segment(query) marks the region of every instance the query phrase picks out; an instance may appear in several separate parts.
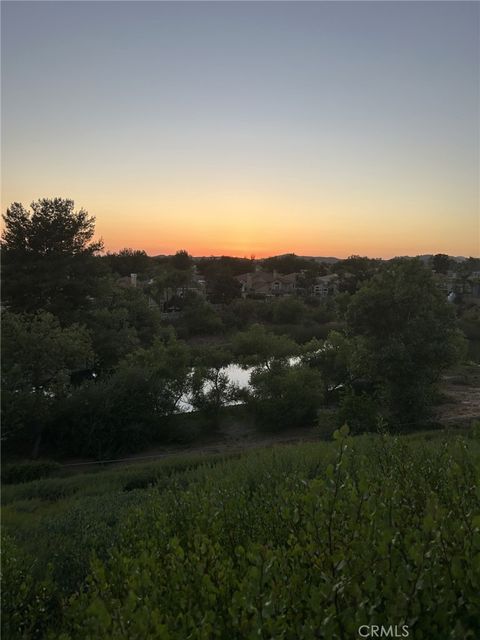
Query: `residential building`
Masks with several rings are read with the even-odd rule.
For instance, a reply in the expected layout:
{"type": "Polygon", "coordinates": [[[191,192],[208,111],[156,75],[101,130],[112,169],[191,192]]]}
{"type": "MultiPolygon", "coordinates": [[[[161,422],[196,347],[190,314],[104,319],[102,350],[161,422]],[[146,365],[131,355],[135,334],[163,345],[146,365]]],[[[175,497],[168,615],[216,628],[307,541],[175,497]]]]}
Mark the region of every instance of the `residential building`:
{"type": "Polygon", "coordinates": [[[266,297],[274,297],[290,295],[294,294],[296,290],[298,274],[294,273],[283,275],[275,271],[271,272],[256,271],[252,273],[248,273],[237,276],[237,280],[241,283],[242,287],[241,293],[244,298],[251,295],[266,297]]]}
{"type": "Polygon", "coordinates": [[[328,297],[334,295],[338,293],[338,284],[339,276],[336,274],[329,274],[331,275],[318,276],[312,286],[312,292],[314,296],[324,297],[328,297]]]}

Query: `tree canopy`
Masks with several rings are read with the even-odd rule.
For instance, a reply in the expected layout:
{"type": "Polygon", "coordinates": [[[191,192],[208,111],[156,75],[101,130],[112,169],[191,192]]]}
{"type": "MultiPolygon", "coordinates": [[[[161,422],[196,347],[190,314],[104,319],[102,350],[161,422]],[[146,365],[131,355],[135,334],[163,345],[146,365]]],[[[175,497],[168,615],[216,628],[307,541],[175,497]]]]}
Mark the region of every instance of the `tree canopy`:
{"type": "Polygon", "coordinates": [[[266,330],[262,325],[254,324],[248,330],[238,333],[235,337],[233,344],[233,351],[240,361],[249,364],[254,364],[268,367],[270,362],[274,359],[281,360],[285,359],[289,356],[295,355],[299,350],[298,345],[292,340],[286,336],[280,336],[266,330]]]}
{"type": "Polygon", "coordinates": [[[454,362],[458,356],[462,341],[456,326],[454,310],[435,283],[431,271],[416,259],[398,259],[381,270],[362,286],[352,298],[347,313],[348,330],[355,336],[355,352],[352,358],[356,372],[371,379],[380,391],[393,418],[400,423],[419,423],[426,415],[432,400],[433,385],[437,382],[442,371],[454,362]]]}
{"type": "Polygon", "coordinates": [[[42,312],[32,315],[7,312],[3,316],[2,353],[2,407],[4,422],[4,434],[10,434],[15,440],[16,432],[21,431],[23,440],[35,442],[35,454],[37,453],[44,427],[48,421],[50,409],[68,390],[73,372],[87,369],[92,365],[93,353],[89,335],[85,329],[77,325],[62,328],[57,318],[50,313],[42,312]]]}
{"type": "Polygon", "coordinates": [[[4,283],[3,294],[6,304],[14,310],[32,312],[42,309],[53,312],[60,317],[65,317],[76,309],[86,305],[90,297],[95,293],[102,271],[102,265],[94,259],[94,255],[103,248],[102,240],[94,241],[95,218],[82,209],[75,211],[73,200],[57,198],[51,199],[42,198],[31,204],[29,212],[21,203],[13,203],[3,216],[5,226],[2,236],[2,260],[4,272],[4,283]]]}
{"type": "Polygon", "coordinates": [[[58,198],[49,199],[43,198],[31,203],[29,212],[21,203],[13,203],[3,216],[5,228],[2,234],[3,249],[9,252],[28,253],[40,256],[56,255],[61,256],[74,256],[82,254],[92,254],[102,249],[104,243],[100,240],[92,242],[95,230],[95,218],[82,209],[75,211],[73,200],[58,198]]]}

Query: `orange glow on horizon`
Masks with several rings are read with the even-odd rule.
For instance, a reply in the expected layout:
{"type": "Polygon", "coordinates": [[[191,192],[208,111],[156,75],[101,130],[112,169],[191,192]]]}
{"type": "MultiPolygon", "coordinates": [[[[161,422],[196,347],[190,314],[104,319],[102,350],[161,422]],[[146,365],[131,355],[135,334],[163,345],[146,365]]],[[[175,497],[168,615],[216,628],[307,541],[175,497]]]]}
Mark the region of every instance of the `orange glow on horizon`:
{"type": "MultiPolygon", "coordinates": [[[[316,189],[290,193],[265,189],[224,190],[213,193],[209,188],[180,192],[146,192],[141,198],[126,189],[113,198],[110,192],[91,193],[89,197],[65,185],[63,189],[47,189],[41,194],[49,198],[67,193],[74,200],[77,209],[82,207],[96,217],[96,236],[103,239],[106,251],[115,252],[125,248],[145,250],[148,255],[170,255],[183,248],[194,256],[265,257],[290,253],[298,255],[345,258],[352,255],[386,258],[398,256],[443,253],[456,256],[476,256],[480,254],[478,205],[469,198],[440,203],[437,197],[422,197],[418,194],[378,188],[374,196],[368,191],[337,192],[334,188],[320,192],[316,189]],[[456,212],[461,208],[469,225],[458,225],[456,212]]],[[[25,206],[40,196],[34,191],[3,194],[3,211],[13,201],[23,202],[25,206]]]]}

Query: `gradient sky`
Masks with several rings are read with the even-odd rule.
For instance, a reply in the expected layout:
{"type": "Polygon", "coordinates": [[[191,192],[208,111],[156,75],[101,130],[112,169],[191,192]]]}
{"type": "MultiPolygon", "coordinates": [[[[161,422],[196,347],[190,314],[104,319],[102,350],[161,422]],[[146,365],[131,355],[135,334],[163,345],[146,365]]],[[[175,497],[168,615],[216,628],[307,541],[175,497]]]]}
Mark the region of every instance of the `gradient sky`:
{"type": "Polygon", "coordinates": [[[473,2],[2,2],[2,211],[14,200],[27,204],[40,197],[68,197],[97,217],[97,230],[111,251],[124,247],[144,248],[149,254],[170,253],[183,247],[195,255],[223,254],[261,256],[287,252],[310,255],[361,255],[382,256],[443,252],[456,255],[479,255],[479,57],[480,4],[473,2]]]}

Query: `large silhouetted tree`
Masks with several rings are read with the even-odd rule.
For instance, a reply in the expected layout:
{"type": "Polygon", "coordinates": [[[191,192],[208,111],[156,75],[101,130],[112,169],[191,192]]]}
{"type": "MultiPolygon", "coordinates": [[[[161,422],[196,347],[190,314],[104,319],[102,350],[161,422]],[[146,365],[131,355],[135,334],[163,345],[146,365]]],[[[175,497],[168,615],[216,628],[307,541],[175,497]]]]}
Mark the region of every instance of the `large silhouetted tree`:
{"type": "Polygon", "coordinates": [[[74,211],[74,200],[57,198],[51,199],[44,198],[31,203],[31,212],[27,211],[21,203],[13,203],[4,215],[5,229],[2,235],[4,250],[40,256],[54,255],[61,256],[73,256],[85,254],[92,254],[102,249],[104,244],[100,241],[92,242],[95,229],[95,218],[82,209],[74,211]]]}
{"type": "Polygon", "coordinates": [[[3,295],[5,303],[14,311],[36,311],[40,309],[51,311],[62,317],[85,304],[94,291],[100,265],[94,258],[95,254],[103,248],[102,240],[94,241],[95,218],[82,209],[75,211],[73,200],[57,198],[50,199],[44,198],[32,203],[29,211],[21,203],[13,203],[3,216],[5,226],[2,235],[3,283],[3,295]]]}

